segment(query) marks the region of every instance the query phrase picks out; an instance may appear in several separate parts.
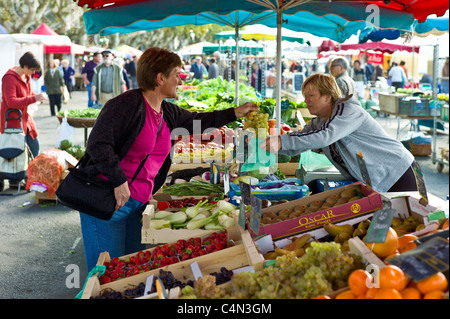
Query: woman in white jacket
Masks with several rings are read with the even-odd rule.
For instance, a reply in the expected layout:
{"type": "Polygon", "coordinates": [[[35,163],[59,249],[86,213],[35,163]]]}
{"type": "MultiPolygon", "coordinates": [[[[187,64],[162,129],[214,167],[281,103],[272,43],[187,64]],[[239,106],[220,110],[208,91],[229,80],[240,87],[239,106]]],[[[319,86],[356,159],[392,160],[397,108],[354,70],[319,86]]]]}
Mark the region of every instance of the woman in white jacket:
{"type": "Polygon", "coordinates": [[[417,190],[415,175],[412,165],[416,165],[413,155],[398,141],[390,137],[383,129],[360,105],[358,101],[348,96],[341,99],[341,92],[333,77],[326,74],[314,74],[305,80],[302,86],[302,90],[309,112],[317,116],[308,123],[302,131],[286,135],[268,137],[260,146],[270,152],[291,155],[295,155],[311,149],[321,149],[334,166],[346,177],[364,182],[358,164],[356,154],[362,152],[373,187],[378,192],[397,191],[413,191],[417,190]]]}

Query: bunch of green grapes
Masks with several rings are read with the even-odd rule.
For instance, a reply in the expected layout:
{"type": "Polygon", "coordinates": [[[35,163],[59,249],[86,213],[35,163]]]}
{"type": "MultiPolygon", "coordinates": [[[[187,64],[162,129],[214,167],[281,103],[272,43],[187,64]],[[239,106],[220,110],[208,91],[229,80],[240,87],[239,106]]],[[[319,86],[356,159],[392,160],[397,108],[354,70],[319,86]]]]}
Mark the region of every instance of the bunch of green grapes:
{"type": "Polygon", "coordinates": [[[313,298],[319,295],[327,294],[345,285],[349,275],[355,269],[364,267],[360,259],[346,252],[342,252],[340,244],[333,242],[312,242],[302,257],[298,258],[293,254],[288,254],[277,257],[275,266],[267,267],[260,271],[254,272],[242,272],[234,275],[229,284],[223,288],[216,286],[214,281],[206,276],[195,283],[194,287],[195,295],[199,298],[229,298],[246,299],[250,298],[271,299],[288,299],[292,298],[301,299],[313,298]]]}
{"type": "Polygon", "coordinates": [[[216,278],[211,275],[206,275],[199,278],[194,282],[194,293],[197,298],[203,299],[207,298],[214,299],[218,299],[224,297],[224,290],[216,285],[216,278]]]}
{"type": "Polygon", "coordinates": [[[244,125],[244,130],[250,129],[255,135],[254,136],[258,138],[263,139],[267,138],[269,125],[268,124],[268,118],[269,114],[265,113],[258,113],[260,112],[252,111],[254,112],[249,112],[246,117],[246,121],[244,125]]]}

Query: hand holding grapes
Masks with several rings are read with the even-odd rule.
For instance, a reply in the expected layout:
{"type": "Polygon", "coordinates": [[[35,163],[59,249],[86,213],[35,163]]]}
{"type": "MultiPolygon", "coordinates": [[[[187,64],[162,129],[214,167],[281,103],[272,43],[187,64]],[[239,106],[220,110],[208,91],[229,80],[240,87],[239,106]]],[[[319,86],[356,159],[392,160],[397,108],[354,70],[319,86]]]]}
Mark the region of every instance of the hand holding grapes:
{"type": "Polygon", "coordinates": [[[256,103],[251,102],[247,102],[235,108],[235,113],[237,118],[245,117],[248,113],[253,111],[258,112],[259,112],[259,108],[256,103]]]}

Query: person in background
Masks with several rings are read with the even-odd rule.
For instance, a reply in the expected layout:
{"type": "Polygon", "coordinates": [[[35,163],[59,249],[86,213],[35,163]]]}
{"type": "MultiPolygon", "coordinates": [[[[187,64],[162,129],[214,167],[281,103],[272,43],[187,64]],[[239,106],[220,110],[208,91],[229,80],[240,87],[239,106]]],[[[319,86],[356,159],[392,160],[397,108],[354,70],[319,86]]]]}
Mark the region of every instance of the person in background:
{"type": "Polygon", "coordinates": [[[206,129],[222,126],[244,116],[249,112],[258,110],[256,103],[246,103],[236,108],[232,107],[224,110],[200,113],[188,111],[168,101],[177,97],[177,88],[182,83],[179,75],[182,64],[178,55],[165,49],[154,47],[145,51],[139,59],[137,69],[137,81],[139,89],[128,91],[108,101],[103,107],[89,136],[85,156],[80,160],[79,170],[101,175],[113,185],[116,202],[116,210],[111,219],[105,220],[80,212],[81,227],[88,269],[92,269],[96,264],[99,254],[107,250],[112,258],[125,255],[146,248],[141,242],[142,214],[147,204],[152,197],[164,184],[172,162],[173,147],[176,136],[172,135],[177,128],[183,129],[177,134],[190,135],[198,127],[202,132],[206,129]],[[147,154],[148,156],[134,182],[130,185],[131,179],[147,154]]]}
{"type": "Polygon", "coordinates": [[[190,72],[193,72],[194,74],[194,78],[199,80],[202,81],[203,79],[203,77],[206,73],[206,69],[202,63],[202,59],[199,55],[195,58],[195,62],[191,65],[190,72]]]}
{"type": "Polygon", "coordinates": [[[361,68],[361,63],[358,59],[353,62],[352,75],[352,79],[354,80],[356,89],[358,94],[358,97],[364,98],[365,94],[365,76],[364,69],[361,68]]]}
{"type": "Polygon", "coordinates": [[[406,75],[402,67],[398,66],[397,62],[393,62],[393,65],[389,71],[388,74],[391,80],[391,85],[396,88],[396,90],[400,88],[403,88],[403,84],[407,81],[406,75]]]}
{"type": "Polygon", "coordinates": [[[257,92],[261,92],[262,90],[262,71],[258,62],[256,62],[256,61],[252,63],[252,70],[251,81],[251,85],[257,92]]]}
{"type": "Polygon", "coordinates": [[[348,97],[342,98],[342,93],[335,80],[332,76],[324,74],[315,74],[306,79],[302,86],[302,92],[308,109],[311,114],[316,115],[301,131],[267,138],[260,147],[272,153],[284,154],[293,156],[312,149],[321,149],[330,162],[348,179],[365,182],[360,169],[356,155],[360,152],[363,154],[373,189],[378,192],[394,192],[417,191],[417,185],[413,165],[416,165],[414,157],[404,146],[401,142],[389,136],[375,119],[361,107],[358,101],[348,97]]]}
{"type": "Polygon", "coordinates": [[[355,83],[352,78],[348,75],[347,71],[348,67],[348,62],[345,58],[341,57],[336,57],[331,60],[330,67],[329,65],[331,75],[335,78],[338,86],[341,90],[343,96],[346,97],[349,95],[353,95],[353,98],[357,99],[358,97],[356,88],[355,83]]]}
{"type": "Polygon", "coordinates": [[[383,77],[383,73],[384,73],[383,69],[380,64],[377,64],[374,69],[374,71],[372,75],[372,81],[377,82],[379,77],[383,77]]]}
{"type": "Polygon", "coordinates": [[[75,74],[75,70],[69,65],[69,61],[64,59],[64,60],[61,61],[64,78],[64,81],[69,93],[70,98],[72,98],[73,86],[73,78],[75,74]]]}
{"type": "Polygon", "coordinates": [[[231,69],[230,71],[230,66],[227,66],[224,70],[224,76],[223,76],[226,81],[231,81],[235,80],[235,60],[232,60],[231,65],[231,69]],[[230,74],[231,72],[231,76],[230,78],[230,74]]]}
{"type": "Polygon", "coordinates": [[[211,64],[210,64],[208,72],[208,79],[214,79],[218,77],[219,69],[217,64],[214,58],[211,58],[210,61],[211,64]]]}
{"type": "Polygon", "coordinates": [[[36,72],[31,76],[31,83],[32,91],[36,94],[40,94],[42,91],[43,79],[42,72],[41,70],[36,72]]]}
{"type": "Polygon", "coordinates": [[[365,75],[366,83],[368,83],[372,81],[372,77],[374,72],[374,68],[372,64],[368,63],[366,63],[364,73],[365,71],[365,75]]]}
{"type": "Polygon", "coordinates": [[[92,107],[94,104],[91,97],[91,86],[93,78],[95,72],[94,71],[95,67],[102,63],[102,56],[100,52],[95,52],[93,56],[92,60],[88,61],[83,68],[81,74],[82,72],[82,77],[84,81],[84,83],[88,92],[88,107],[92,107]]]}
{"type": "Polygon", "coordinates": [[[126,63],[124,67],[127,73],[129,79],[131,83],[130,82],[130,87],[131,89],[135,89],[137,88],[136,77],[136,70],[137,60],[137,56],[133,56],[131,60],[126,63]]]}
{"type": "Polygon", "coordinates": [[[29,105],[38,102],[43,102],[47,98],[45,93],[35,95],[31,88],[31,75],[40,70],[41,66],[40,62],[32,52],[26,52],[19,60],[19,65],[8,70],[2,79],[2,95],[0,121],[0,133],[3,134],[6,126],[6,112],[10,109],[19,109],[22,114],[22,124],[15,121],[8,121],[8,127],[18,128],[22,127],[26,136],[26,142],[34,158],[39,154],[39,146],[38,133],[32,116],[28,114],[27,110],[29,105]]]}
{"type": "Polygon", "coordinates": [[[48,94],[50,109],[51,116],[56,116],[55,109],[55,105],[58,112],[61,110],[62,96],[64,89],[64,80],[60,73],[57,69],[54,60],[48,60],[48,69],[44,76],[44,83],[46,87],[46,93],[48,94]]]}
{"type": "Polygon", "coordinates": [[[441,74],[441,77],[445,79],[441,79],[441,89],[442,93],[444,93],[448,94],[449,92],[449,59],[448,56],[443,66],[441,74]]]}
{"type": "Polygon", "coordinates": [[[110,50],[106,50],[102,52],[102,55],[104,62],[96,67],[94,70],[94,74],[93,79],[91,86],[91,96],[94,103],[98,100],[98,104],[104,105],[109,99],[113,98],[126,91],[126,85],[123,76],[122,67],[117,64],[112,62],[114,58],[110,50]]]}

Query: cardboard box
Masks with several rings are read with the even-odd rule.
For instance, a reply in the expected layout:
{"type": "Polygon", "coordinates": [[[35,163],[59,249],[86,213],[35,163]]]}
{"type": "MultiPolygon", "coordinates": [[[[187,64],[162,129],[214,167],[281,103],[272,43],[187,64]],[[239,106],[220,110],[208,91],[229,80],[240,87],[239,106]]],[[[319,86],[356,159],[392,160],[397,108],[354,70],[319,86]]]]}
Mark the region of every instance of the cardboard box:
{"type": "Polygon", "coordinates": [[[429,221],[428,214],[436,210],[440,207],[443,207],[439,203],[439,201],[434,201],[433,204],[429,204],[425,206],[419,203],[419,195],[415,196],[417,194],[409,194],[411,195],[403,194],[405,195],[400,195],[389,198],[392,205],[392,208],[396,210],[394,217],[398,217],[402,219],[406,219],[411,216],[415,218],[417,221],[422,222],[425,226],[425,228],[421,230],[408,233],[419,237],[439,228],[439,224],[438,220],[429,221]]]}
{"type": "MultiPolygon", "coordinates": [[[[238,226],[230,227],[234,230],[228,232],[229,238],[234,239],[237,244],[219,251],[211,253],[191,259],[183,261],[160,268],[141,273],[133,276],[117,280],[113,282],[101,285],[97,276],[89,277],[81,299],[88,299],[92,296],[98,296],[102,290],[109,288],[122,292],[131,287],[145,281],[148,276],[153,275],[158,276],[160,269],[172,272],[175,278],[183,282],[190,280],[194,280],[194,275],[190,266],[192,263],[197,262],[202,274],[209,274],[213,272],[220,271],[221,266],[231,270],[247,266],[253,266],[255,271],[262,270],[264,260],[257,250],[249,233],[238,226]]],[[[101,265],[111,260],[108,251],[100,254],[97,264],[101,265]]],[[[122,259],[135,254],[119,257],[122,259]]],[[[150,251],[155,248],[151,248],[150,251]]]]}
{"type": "Polygon", "coordinates": [[[295,218],[269,225],[261,226],[258,233],[251,232],[253,236],[267,234],[271,234],[273,239],[275,240],[312,230],[313,229],[321,227],[328,222],[334,223],[361,215],[366,214],[381,208],[384,204],[380,194],[373,190],[369,190],[362,182],[357,182],[350,185],[317,194],[282,204],[276,205],[263,209],[261,213],[270,212],[278,212],[286,208],[292,208],[298,205],[307,205],[316,200],[324,200],[328,197],[335,194],[339,194],[346,189],[359,188],[364,197],[357,201],[355,201],[331,208],[295,218]]]}
{"type": "Polygon", "coordinates": [[[394,94],[382,93],[380,91],[379,96],[379,103],[380,111],[392,114],[398,114],[399,108],[399,102],[400,98],[409,96],[408,94],[392,93],[394,94]]]}

